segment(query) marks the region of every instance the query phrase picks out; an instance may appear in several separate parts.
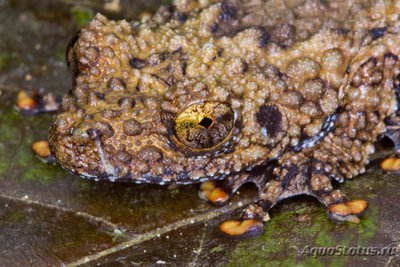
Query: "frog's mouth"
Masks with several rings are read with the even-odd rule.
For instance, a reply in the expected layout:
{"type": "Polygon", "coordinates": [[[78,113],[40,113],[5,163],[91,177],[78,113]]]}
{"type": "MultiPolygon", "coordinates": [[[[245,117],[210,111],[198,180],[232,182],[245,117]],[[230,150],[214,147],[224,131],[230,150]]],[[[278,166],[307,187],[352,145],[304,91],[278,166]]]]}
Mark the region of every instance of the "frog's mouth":
{"type": "Polygon", "coordinates": [[[174,162],[164,155],[164,159],[158,153],[162,150],[154,146],[147,146],[141,150],[147,149],[145,154],[139,155],[132,158],[127,158],[121,151],[113,154],[108,151],[100,136],[95,136],[83,138],[81,135],[72,135],[69,133],[61,133],[57,125],[53,125],[50,131],[50,141],[52,152],[57,161],[63,168],[84,178],[97,180],[112,181],[135,183],[157,184],[161,185],[170,184],[188,184],[205,182],[211,180],[224,180],[242,179],[243,183],[248,182],[253,182],[258,185],[272,176],[272,170],[276,163],[276,160],[271,160],[264,164],[256,166],[252,168],[237,172],[225,173],[217,173],[207,176],[195,176],[189,171],[182,170],[178,172],[170,166],[178,166],[176,161],[174,162]],[[157,175],[153,171],[160,162],[154,161],[142,166],[143,162],[142,158],[153,159],[160,158],[164,167],[162,172],[157,175]],[[140,173],[140,168],[153,168],[146,173],[140,173]],[[149,165],[153,162],[153,166],[149,165]]]}

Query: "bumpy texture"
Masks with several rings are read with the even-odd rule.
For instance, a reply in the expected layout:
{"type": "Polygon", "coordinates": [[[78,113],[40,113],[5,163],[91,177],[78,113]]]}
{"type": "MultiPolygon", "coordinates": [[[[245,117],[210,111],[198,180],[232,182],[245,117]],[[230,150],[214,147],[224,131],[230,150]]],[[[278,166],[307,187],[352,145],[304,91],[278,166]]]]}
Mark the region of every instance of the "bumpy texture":
{"type": "Polygon", "coordinates": [[[255,182],[259,187],[261,204],[251,206],[246,213],[248,217],[264,214],[257,209],[266,210],[280,199],[299,194],[315,195],[325,204],[341,201],[345,197],[338,191],[332,189],[331,178],[340,182],[364,172],[370,154],[374,152],[374,143],[385,130],[384,119],[397,111],[396,89],[399,81],[400,30],[400,1],[394,1],[251,0],[228,0],[224,1],[202,0],[175,0],[173,7],[162,7],[151,20],[143,23],[109,20],[100,14],[71,41],[68,53],[69,66],[74,78],[74,88],[63,99],[62,112],[57,115],[50,131],[50,144],[55,158],[65,168],[86,177],[149,183],[188,183],[213,179],[226,179],[224,187],[232,193],[244,182],[255,182]]]}

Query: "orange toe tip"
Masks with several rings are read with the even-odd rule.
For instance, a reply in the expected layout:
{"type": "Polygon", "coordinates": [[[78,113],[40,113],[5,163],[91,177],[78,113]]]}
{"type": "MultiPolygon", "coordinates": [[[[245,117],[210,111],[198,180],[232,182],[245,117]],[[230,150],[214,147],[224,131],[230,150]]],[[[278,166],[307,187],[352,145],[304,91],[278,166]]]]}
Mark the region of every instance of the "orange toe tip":
{"type": "Polygon", "coordinates": [[[391,157],[382,161],[380,165],[381,169],[385,171],[392,172],[396,172],[400,171],[400,158],[391,157]]]}
{"type": "Polygon", "coordinates": [[[229,197],[228,195],[223,189],[219,188],[216,188],[210,192],[207,197],[209,201],[210,201],[213,203],[223,203],[227,201],[229,197]]]}
{"type": "Polygon", "coordinates": [[[229,198],[229,194],[223,189],[219,187],[217,187],[217,184],[213,181],[208,181],[201,184],[199,193],[200,197],[216,205],[225,203],[229,198]]]}
{"type": "Polygon", "coordinates": [[[16,105],[17,106],[19,110],[29,112],[34,112],[36,109],[38,105],[37,101],[34,94],[31,95],[24,91],[20,91],[17,96],[16,105]]]}
{"type": "Polygon", "coordinates": [[[351,212],[351,214],[357,215],[363,213],[368,207],[368,203],[364,200],[354,200],[346,203],[349,208],[350,208],[351,212]]]}
{"type": "Polygon", "coordinates": [[[346,221],[358,224],[361,220],[357,217],[360,217],[367,208],[368,207],[368,203],[366,201],[362,200],[353,200],[347,202],[329,205],[328,210],[329,216],[332,220],[342,222],[346,221]]]}
{"type": "Polygon", "coordinates": [[[233,237],[252,237],[257,236],[262,234],[263,230],[263,222],[260,220],[253,219],[250,219],[246,220],[229,220],[224,222],[220,224],[220,230],[227,235],[233,237]]]}
{"type": "Polygon", "coordinates": [[[42,158],[46,158],[51,156],[51,154],[48,141],[42,140],[43,141],[38,141],[33,143],[32,145],[32,149],[35,153],[37,155],[42,158]]]}

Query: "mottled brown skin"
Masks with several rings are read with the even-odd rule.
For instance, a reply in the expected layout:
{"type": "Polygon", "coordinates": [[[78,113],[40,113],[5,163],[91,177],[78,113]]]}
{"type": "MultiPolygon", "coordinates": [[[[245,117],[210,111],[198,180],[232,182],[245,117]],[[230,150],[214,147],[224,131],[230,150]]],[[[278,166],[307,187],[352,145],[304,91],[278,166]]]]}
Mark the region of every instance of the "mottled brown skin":
{"type": "Polygon", "coordinates": [[[70,44],[68,55],[69,67],[74,78],[74,88],[63,98],[62,111],[56,117],[50,131],[50,143],[53,155],[63,167],[84,177],[142,183],[175,183],[184,184],[224,178],[223,186],[230,196],[244,183],[253,182],[260,188],[259,201],[246,209],[242,218],[262,218],[277,201],[299,194],[313,195],[326,205],[346,201],[341,191],[332,189],[331,179],[342,182],[364,172],[370,154],[374,152],[374,143],[385,130],[385,119],[397,112],[396,87],[399,87],[400,23],[400,1],[321,1],[317,0],[253,1],[228,0],[224,1],[176,0],[172,8],[161,8],[154,18],[143,24],[123,21],[111,21],[100,15],[88,24],[70,44]]]}

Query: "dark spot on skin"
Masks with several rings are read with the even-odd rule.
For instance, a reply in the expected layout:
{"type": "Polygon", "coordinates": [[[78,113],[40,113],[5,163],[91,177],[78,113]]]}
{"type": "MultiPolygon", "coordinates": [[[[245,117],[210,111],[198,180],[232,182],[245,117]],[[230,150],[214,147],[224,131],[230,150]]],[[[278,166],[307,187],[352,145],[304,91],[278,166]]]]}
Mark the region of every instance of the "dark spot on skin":
{"type": "Polygon", "coordinates": [[[134,108],[136,103],[134,99],[129,97],[124,97],[120,99],[119,98],[118,104],[123,110],[127,110],[132,109],[134,108]]]}
{"type": "Polygon", "coordinates": [[[276,43],[277,44],[282,47],[288,47],[292,45],[295,41],[295,35],[296,29],[294,25],[287,23],[283,23],[285,24],[280,24],[274,27],[270,33],[270,37],[271,41],[276,43]]]}
{"type": "Polygon", "coordinates": [[[141,69],[145,67],[147,62],[145,62],[147,61],[142,59],[136,58],[132,58],[129,62],[130,66],[137,69],[141,69]]]}
{"type": "Polygon", "coordinates": [[[104,93],[96,92],[95,94],[99,100],[105,100],[105,94],[104,93]]]}
{"type": "Polygon", "coordinates": [[[91,128],[87,130],[87,133],[90,139],[95,140],[99,139],[101,137],[101,133],[100,131],[96,129],[91,128]]]}
{"type": "Polygon", "coordinates": [[[337,30],[338,34],[343,35],[341,36],[346,36],[350,31],[350,30],[342,28],[338,29],[337,30]]]}
{"type": "Polygon", "coordinates": [[[377,39],[383,36],[387,30],[387,27],[382,27],[380,28],[375,28],[369,31],[370,34],[373,40],[377,39]]]}
{"type": "Polygon", "coordinates": [[[218,23],[213,23],[211,27],[210,32],[214,34],[218,31],[219,27],[218,23]]]}
{"type": "Polygon", "coordinates": [[[98,130],[101,134],[103,136],[107,138],[109,138],[113,136],[114,135],[114,131],[111,125],[105,122],[101,122],[99,121],[94,124],[94,128],[98,130]]]}
{"type": "Polygon", "coordinates": [[[93,120],[94,118],[95,117],[91,114],[88,114],[84,116],[84,119],[87,120],[93,120]]]}
{"type": "Polygon", "coordinates": [[[181,64],[183,76],[186,76],[187,62],[184,62],[181,64]]]}
{"type": "Polygon", "coordinates": [[[178,47],[175,51],[172,52],[172,54],[182,54],[182,47],[178,47]]]}
{"type": "Polygon", "coordinates": [[[141,124],[137,121],[135,119],[131,119],[123,122],[123,130],[126,135],[130,136],[134,136],[139,135],[143,132],[143,128],[141,124]]]}
{"type": "Polygon", "coordinates": [[[266,30],[264,29],[260,29],[261,33],[261,36],[258,42],[258,47],[262,48],[266,46],[269,42],[270,40],[270,36],[266,30]]]}
{"type": "Polygon", "coordinates": [[[184,23],[187,19],[187,15],[184,14],[179,12],[175,12],[172,17],[172,19],[174,19],[181,23],[184,23]]]}
{"type": "Polygon", "coordinates": [[[230,5],[228,3],[224,2],[221,7],[221,12],[218,18],[221,21],[230,20],[235,18],[236,16],[236,9],[230,5]]]}
{"type": "Polygon", "coordinates": [[[135,89],[136,89],[137,92],[141,92],[143,89],[142,88],[143,86],[139,84],[140,85],[137,85],[135,89]]]}
{"type": "Polygon", "coordinates": [[[278,108],[276,106],[272,105],[266,106],[268,105],[264,105],[259,108],[258,114],[257,112],[256,116],[257,122],[258,122],[261,128],[265,128],[269,137],[276,137],[276,135],[282,131],[282,115],[278,108]]]}

